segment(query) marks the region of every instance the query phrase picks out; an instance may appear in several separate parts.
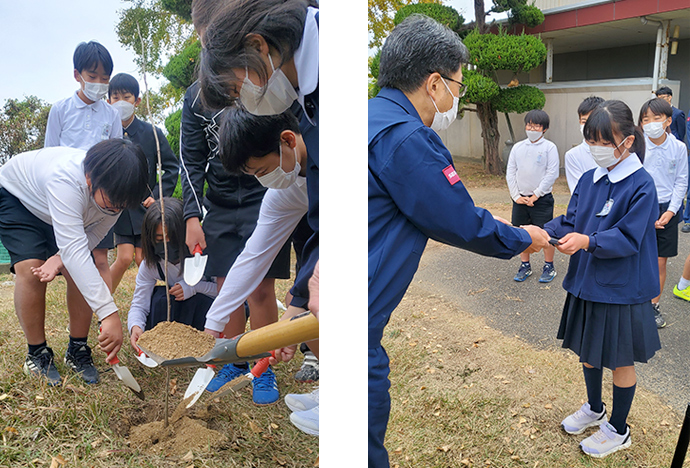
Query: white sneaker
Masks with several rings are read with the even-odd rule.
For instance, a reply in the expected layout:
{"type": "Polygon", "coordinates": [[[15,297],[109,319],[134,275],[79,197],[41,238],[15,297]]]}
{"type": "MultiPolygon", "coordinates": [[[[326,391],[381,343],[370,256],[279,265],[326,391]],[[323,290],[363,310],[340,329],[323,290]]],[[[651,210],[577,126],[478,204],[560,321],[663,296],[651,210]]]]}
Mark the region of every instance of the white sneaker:
{"type": "MultiPolygon", "coordinates": [[[[300,412],[310,410],[319,406],[319,388],[317,388],[309,394],[287,394],[284,399],[287,406],[294,412],[300,412]]],[[[317,425],[317,431],[318,429],[318,423],[317,425]]]]}
{"type": "Polygon", "coordinates": [[[319,434],[319,407],[318,405],[308,410],[291,413],[290,418],[291,422],[300,430],[308,434],[318,436],[319,434]]]}
{"type": "Polygon", "coordinates": [[[627,448],[631,445],[630,428],[627,426],[625,435],[620,435],[610,423],[606,422],[600,426],[600,430],[591,436],[583,440],[580,444],[582,451],[588,455],[597,458],[602,458],[619,450],[627,448]]]}
{"type": "Polygon", "coordinates": [[[599,426],[607,421],[606,410],[605,404],[603,407],[603,411],[600,413],[593,412],[588,402],[587,402],[577,411],[564,419],[561,424],[562,428],[568,433],[573,435],[580,434],[585,431],[588,427],[599,426]]]}

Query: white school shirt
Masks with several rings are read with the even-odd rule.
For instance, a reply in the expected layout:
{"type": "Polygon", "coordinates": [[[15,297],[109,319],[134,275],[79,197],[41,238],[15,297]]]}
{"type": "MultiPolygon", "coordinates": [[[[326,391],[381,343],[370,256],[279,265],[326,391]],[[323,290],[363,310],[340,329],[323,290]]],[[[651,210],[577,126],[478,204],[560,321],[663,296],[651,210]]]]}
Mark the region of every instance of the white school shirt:
{"type": "Polygon", "coordinates": [[[567,182],[570,190],[571,196],[574,191],[581,176],[586,172],[597,167],[596,162],[592,156],[589,145],[584,140],[581,144],[567,151],[564,158],[565,160],[565,169],[567,182]]]}
{"type": "Polygon", "coordinates": [[[659,204],[669,202],[668,210],[676,214],[681,208],[686,195],[688,183],[688,158],[686,145],[668,133],[662,145],[655,145],[645,134],[645,142],[646,148],[643,166],[654,180],[659,204]]]}
{"type": "Polygon", "coordinates": [[[554,143],[543,137],[534,144],[527,139],[520,141],[514,145],[510,153],[507,166],[506,177],[511,197],[515,202],[521,196],[528,196],[535,195],[540,198],[552,191],[552,187],[559,175],[559,160],[558,151],[554,143]]]}
{"type": "Polygon", "coordinates": [[[65,146],[87,150],[100,141],[112,138],[122,138],[123,132],[119,113],[102,99],[90,104],[85,104],[75,91],[73,95],[55,103],[50,110],[47,124],[44,147],[65,146]]]}
{"type": "Polygon", "coordinates": [[[267,189],[263,199],[256,227],[245,246],[228,273],[218,296],[207,313],[205,328],[221,332],[229,320],[231,313],[240,307],[265,277],[273,261],[308,209],[306,178],[298,176],[296,182],[286,189],[267,189]]]}
{"type": "Polygon", "coordinates": [[[86,152],[80,149],[63,147],[53,147],[27,152],[14,156],[0,168],[0,185],[17,198],[34,216],[53,227],[56,242],[62,261],[88,304],[100,320],[116,312],[117,308],[107,286],[101,277],[91,257],[91,252],[105,236],[120,215],[106,215],[99,210],[87,185],[83,165],[86,152]]]}
{"type": "MultiPolygon", "coordinates": [[[[131,331],[134,326],[139,326],[142,331],[146,331],[146,327],[147,318],[150,312],[151,298],[157,281],[162,279],[155,264],[152,265],[145,261],[140,266],[136,278],[136,284],[128,315],[128,330],[131,331]]],[[[180,272],[180,263],[176,265],[168,262],[168,269],[167,273],[169,286],[174,286],[177,282],[182,286],[185,301],[199,292],[213,298],[217,297],[217,283],[209,281],[201,281],[194,286],[190,286],[184,281],[183,276],[180,272]]],[[[165,261],[161,260],[159,263],[161,269],[164,269],[165,261]]],[[[171,297],[171,301],[176,300],[171,297]]]]}

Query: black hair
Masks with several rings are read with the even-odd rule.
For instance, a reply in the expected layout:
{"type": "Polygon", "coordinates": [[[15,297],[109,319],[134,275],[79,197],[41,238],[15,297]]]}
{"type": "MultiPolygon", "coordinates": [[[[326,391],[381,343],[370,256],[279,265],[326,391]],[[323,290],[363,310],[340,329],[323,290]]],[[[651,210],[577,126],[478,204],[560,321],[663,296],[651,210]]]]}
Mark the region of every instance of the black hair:
{"type": "Polygon", "coordinates": [[[95,70],[98,66],[99,63],[103,65],[104,70],[107,75],[111,75],[113,68],[113,62],[110,54],[106,48],[98,42],[92,41],[87,43],[85,42],[80,43],[76,48],[73,57],[74,68],[81,74],[83,70],[95,70]]]}
{"type": "MultiPolygon", "coordinates": [[[[184,219],[184,207],[182,201],[176,198],[170,197],[164,197],[163,200],[165,215],[166,239],[170,246],[179,249],[180,255],[180,274],[183,271],[184,261],[182,261],[185,255],[183,253],[188,251],[185,243],[186,227],[184,219]]],[[[143,258],[148,265],[154,265],[163,259],[155,253],[155,247],[157,243],[156,234],[157,227],[161,224],[162,218],[161,200],[156,200],[147,210],[142,221],[141,232],[141,241],[143,258]]]]}
{"type": "Polygon", "coordinates": [[[133,95],[136,100],[139,96],[140,88],[137,79],[131,75],[124,73],[119,73],[112,77],[109,82],[108,97],[111,97],[112,93],[117,92],[122,93],[127,92],[133,95]]]}
{"type": "Polygon", "coordinates": [[[644,162],[645,144],[643,133],[640,128],[635,126],[632,113],[629,107],[623,102],[619,100],[609,100],[604,102],[592,112],[584,126],[583,135],[587,141],[610,143],[615,145],[621,143],[622,140],[632,135],[634,136],[634,142],[629,152],[635,152],[640,160],[644,162]],[[614,135],[619,137],[620,141],[616,142],[614,135]]]}
{"type": "Polygon", "coordinates": [[[544,131],[548,129],[550,121],[548,114],[544,111],[539,109],[535,109],[528,112],[525,116],[524,120],[525,124],[531,123],[537,125],[541,125],[544,131]]]}
{"type": "Polygon", "coordinates": [[[148,164],[143,151],[140,146],[128,140],[117,138],[100,141],[88,150],[84,162],[84,173],[90,177],[92,194],[101,188],[110,202],[112,207],[121,209],[128,208],[135,208],[145,199],[148,192],[148,164]]]}
{"type": "Polygon", "coordinates": [[[206,29],[222,6],[225,0],[193,0],[191,6],[191,14],[194,27],[203,44],[204,41],[202,36],[206,29]]]}
{"type": "Polygon", "coordinates": [[[603,98],[596,96],[592,96],[585,98],[579,106],[577,110],[578,116],[582,117],[584,115],[590,114],[593,110],[597,108],[600,104],[604,102],[603,98]]]}
{"type": "Polygon", "coordinates": [[[277,69],[292,58],[301,43],[308,6],[318,7],[316,0],[226,0],[212,17],[203,34],[203,46],[200,57],[198,72],[202,102],[207,108],[218,109],[231,105],[237,99],[234,82],[238,79],[232,70],[247,68],[257,74],[261,82],[266,82],[269,72],[258,50],[252,46],[251,41],[247,36],[253,34],[260,35],[270,47],[279,53],[280,59],[273,65],[277,69]]]}
{"type": "Polygon", "coordinates": [[[378,80],[378,87],[390,87],[398,89],[404,92],[413,92],[420,88],[432,73],[437,72],[443,76],[450,76],[457,73],[462,63],[467,63],[469,59],[469,52],[458,35],[447,27],[424,15],[412,14],[394,28],[386,40],[381,50],[378,80]]]}
{"type": "Polygon", "coordinates": [[[668,117],[672,117],[673,113],[672,107],[666,100],[659,98],[652,98],[643,104],[640,110],[638,121],[638,125],[642,125],[642,121],[649,109],[655,115],[665,115],[668,119],[668,117]]]}
{"type": "Polygon", "coordinates": [[[655,93],[656,96],[665,95],[667,95],[672,96],[673,94],[671,87],[663,86],[659,88],[655,93]]]}
{"type": "Polygon", "coordinates": [[[285,130],[290,130],[300,135],[299,122],[289,109],[281,114],[273,115],[255,116],[238,105],[227,108],[221,116],[219,150],[219,156],[224,167],[229,173],[240,173],[245,170],[248,160],[253,157],[263,157],[270,153],[275,153],[279,151],[281,133],[285,130]]]}

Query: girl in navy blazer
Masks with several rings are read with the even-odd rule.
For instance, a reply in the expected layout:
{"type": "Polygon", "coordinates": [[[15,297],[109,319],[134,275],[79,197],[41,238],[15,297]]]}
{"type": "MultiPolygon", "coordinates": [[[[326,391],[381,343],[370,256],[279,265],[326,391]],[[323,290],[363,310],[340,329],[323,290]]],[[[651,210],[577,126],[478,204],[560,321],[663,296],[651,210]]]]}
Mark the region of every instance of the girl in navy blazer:
{"type": "Polygon", "coordinates": [[[563,420],[562,427],[569,434],[581,434],[589,427],[598,426],[599,431],[579,443],[584,453],[599,458],[631,445],[630,430],[626,421],[635,392],[636,380],[634,362],[647,362],[661,347],[655,322],[651,301],[659,292],[656,239],[654,226],[658,213],[656,190],[653,179],[642,166],[645,145],[642,132],[634,126],[631,109],[621,101],[611,100],[603,103],[593,111],[584,127],[584,136],[599,167],[586,172],[580,179],[570,200],[567,213],[546,224],[544,228],[552,238],[560,238],[556,246],[561,252],[572,256],[563,286],[567,293],[558,334],[564,346],[578,354],[583,365],[588,401],[577,411],[563,420]],[[608,422],[606,408],[602,401],[602,376],[604,366],[613,371],[613,408],[608,422]]]}

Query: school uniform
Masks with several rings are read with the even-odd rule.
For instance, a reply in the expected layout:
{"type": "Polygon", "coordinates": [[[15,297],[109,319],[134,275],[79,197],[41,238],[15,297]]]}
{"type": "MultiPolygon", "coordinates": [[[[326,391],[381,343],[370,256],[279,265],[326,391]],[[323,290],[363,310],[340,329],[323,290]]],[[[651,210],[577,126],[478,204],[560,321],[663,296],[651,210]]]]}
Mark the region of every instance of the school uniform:
{"type": "Polygon", "coordinates": [[[0,186],[3,190],[0,194],[0,238],[11,255],[12,269],[18,261],[34,258],[44,260],[58,252],[64,265],[88,304],[100,320],[118,311],[107,286],[99,274],[91,257],[91,252],[115,223],[119,215],[106,215],[98,207],[87,185],[83,165],[86,152],[81,149],[62,147],[52,147],[16,155],[0,168],[0,186]]]}
{"type": "MultiPolygon", "coordinates": [[[[134,326],[139,326],[142,331],[149,330],[162,321],[167,321],[167,299],[165,293],[165,286],[157,284],[165,278],[164,266],[166,261],[162,260],[153,265],[143,261],[137,273],[135,290],[132,299],[128,316],[128,329],[130,333],[134,326]]],[[[170,297],[171,309],[170,320],[192,326],[203,331],[206,313],[217,294],[217,286],[215,282],[209,281],[201,281],[192,287],[186,284],[180,271],[181,263],[175,264],[168,262],[167,266],[168,284],[170,288],[179,282],[183,290],[184,296],[184,301],[177,301],[174,297],[170,297]]]]}
{"type": "Polygon", "coordinates": [[[670,126],[670,130],[673,135],[680,141],[684,143],[686,134],[686,117],[684,112],[676,107],[672,106],[672,121],[670,126]]]}
{"type": "Polygon", "coordinates": [[[581,144],[567,151],[564,158],[565,160],[565,169],[567,181],[571,195],[574,191],[580,177],[586,172],[597,167],[597,165],[591,154],[589,145],[584,140],[581,144]]]}
{"type": "MultiPolygon", "coordinates": [[[[180,166],[184,205],[184,221],[192,217],[203,218],[202,226],[205,236],[207,247],[204,252],[208,257],[205,273],[205,277],[225,277],[251,235],[256,225],[262,200],[266,190],[253,175],[241,174],[229,174],[223,167],[218,154],[218,139],[219,123],[223,110],[214,112],[203,109],[200,100],[200,89],[198,80],[187,89],[185,94],[181,121],[180,144],[180,166]],[[207,211],[206,216],[202,215],[202,205],[207,211]],[[209,184],[204,195],[204,183],[209,184]]],[[[281,258],[276,264],[277,273],[269,272],[269,274],[283,274],[284,270],[289,271],[289,255],[287,259],[281,258]]]]}
{"type": "Polygon", "coordinates": [[[563,347],[571,349],[580,356],[580,360],[598,368],[606,367],[612,369],[647,361],[661,347],[650,301],[660,292],[657,254],[654,223],[657,218],[657,197],[653,179],[643,167],[638,157],[633,153],[610,171],[600,167],[583,174],[570,200],[566,214],[556,218],[543,227],[551,237],[560,238],[571,232],[589,235],[589,248],[572,254],[563,286],[568,293],[557,337],[564,340],[563,347]]]}
{"type": "MultiPolygon", "coordinates": [[[[148,186],[150,190],[150,196],[157,200],[159,199],[159,189],[157,181],[157,168],[158,160],[156,143],[152,125],[135,117],[124,131],[124,137],[139,145],[142,149],[147,159],[149,171],[148,176],[148,186]]],[[[146,209],[143,205],[139,205],[136,209],[124,209],[114,228],[115,238],[115,245],[122,243],[131,243],[137,247],[141,247],[140,237],[142,224],[146,209]]],[[[167,139],[161,130],[156,127],[161,153],[163,197],[172,196],[178,179],[179,170],[178,161],[171,149],[167,139]]]]}
{"type": "Polygon", "coordinates": [[[675,213],[664,229],[656,230],[658,251],[659,257],[675,257],[678,252],[678,231],[677,226],[681,219],[681,208],[687,191],[688,181],[688,166],[687,151],[685,145],[680,141],[667,135],[664,142],[657,146],[645,135],[646,152],[644,162],[645,170],[653,177],[658,197],[658,213],[657,220],[666,210],[675,213]]]}
{"type": "Polygon", "coordinates": [[[528,138],[515,144],[511,150],[506,171],[506,178],[513,204],[512,217],[512,224],[517,226],[531,224],[541,226],[552,219],[554,202],[551,192],[554,184],[559,174],[559,160],[558,151],[554,143],[543,137],[533,144],[528,138]],[[531,206],[516,203],[519,197],[536,195],[539,199],[531,206]]]}
{"type": "Polygon", "coordinates": [[[293,233],[308,209],[308,201],[306,181],[305,177],[298,176],[296,182],[286,189],[268,189],[262,202],[260,213],[256,228],[228,273],[217,299],[207,313],[205,327],[221,333],[229,320],[230,315],[242,305],[265,277],[273,261],[293,233]]]}
{"type": "Polygon", "coordinates": [[[429,238],[481,254],[508,259],[525,250],[532,242],[526,231],[496,221],[488,211],[476,207],[454,169],[451,155],[436,132],[425,126],[413,105],[400,90],[384,87],[368,104],[369,151],[368,162],[368,361],[369,467],[388,467],[388,456],[383,444],[390,408],[389,360],[381,344],[384,329],[393,311],[402,298],[418,267],[422,253],[429,238]]]}

